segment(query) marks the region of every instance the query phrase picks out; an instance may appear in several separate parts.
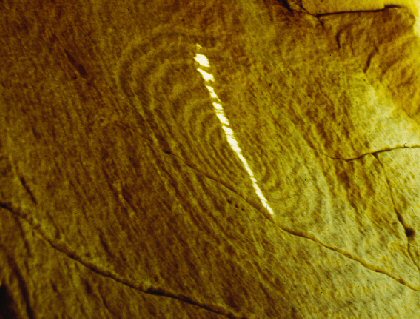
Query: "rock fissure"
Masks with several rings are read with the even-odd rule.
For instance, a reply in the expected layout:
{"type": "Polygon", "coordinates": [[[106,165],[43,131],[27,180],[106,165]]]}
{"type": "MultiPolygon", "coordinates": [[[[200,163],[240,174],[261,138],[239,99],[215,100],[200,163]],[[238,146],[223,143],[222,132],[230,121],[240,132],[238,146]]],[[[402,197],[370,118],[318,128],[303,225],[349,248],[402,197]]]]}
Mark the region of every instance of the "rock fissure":
{"type": "Polygon", "coordinates": [[[23,187],[31,200],[35,205],[37,205],[37,201],[32,190],[28,184],[26,180],[22,175],[18,176],[20,182],[23,187]]]}
{"type": "MultiPolygon", "coordinates": [[[[307,234],[303,232],[291,229],[280,224],[279,228],[291,235],[307,239],[312,241],[328,249],[340,254],[345,257],[357,262],[366,268],[372,271],[383,274],[410,288],[414,290],[420,290],[420,289],[412,286],[407,282],[403,279],[390,274],[385,270],[379,268],[364,261],[360,258],[338,248],[328,245],[327,245],[315,237],[307,234]]],[[[164,152],[167,154],[179,159],[181,164],[185,165],[193,170],[197,173],[223,186],[238,196],[246,201],[246,203],[259,211],[263,211],[257,205],[247,200],[235,190],[218,179],[210,176],[204,173],[200,170],[182,160],[173,153],[164,152]]],[[[374,154],[384,152],[390,150],[382,150],[369,153],[365,154],[357,159],[370,154],[374,154]]],[[[404,148],[414,148],[412,147],[401,147],[404,148]]],[[[264,217],[267,215],[263,213],[264,217]]],[[[271,218],[268,219],[272,220],[271,218]]]]}
{"type": "Polygon", "coordinates": [[[191,297],[164,289],[150,286],[145,284],[139,283],[123,277],[111,270],[102,267],[80,256],[64,243],[60,243],[50,238],[35,219],[31,218],[19,209],[15,207],[10,203],[6,202],[0,202],[0,207],[11,213],[14,217],[15,215],[30,225],[50,247],[99,275],[110,279],[123,285],[143,293],[151,295],[165,297],[177,300],[204,309],[208,311],[225,317],[234,319],[245,318],[244,316],[238,314],[224,306],[208,304],[198,301],[191,297]]]}
{"type": "MultiPolygon", "coordinates": [[[[372,51],[368,56],[364,67],[363,70],[364,73],[366,74],[370,68],[373,60],[378,53],[379,52],[379,48],[375,46],[375,47],[372,51]]],[[[339,48],[341,48],[341,43],[339,43],[339,48]]]]}
{"type": "Polygon", "coordinates": [[[186,1],[97,1],[77,5],[49,2],[39,11],[39,1],[14,2],[0,7],[4,38],[0,50],[3,61],[0,77],[2,87],[0,129],[0,317],[77,317],[206,318],[271,318],[354,317],[407,318],[420,311],[418,202],[418,153],[420,146],[418,115],[420,8],[418,0],[343,1],[339,0],[294,0],[186,1]]]}
{"type": "Polygon", "coordinates": [[[27,286],[26,282],[22,275],[20,271],[16,271],[18,268],[16,264],[14,268],[15,269],[18,280],[18,282],[26,308],[26,312],[29,319],[36,319],[35,315],[36,311],[33,309],[30,297],[30,293],[27,286]]]}
{"type": "MultiPolygon", "coordinates": [[[[400,224],[404,230],[405,235],[409,234],[412,229],[404,222],[404,219],[402,215],[397,208],[394,197],[393,191],[387,174],[384,165],[377,154],[374,155],[374,156],[380,164],[384,173],[385,180],[390,194],[390,196],[394,211],[400,224]]],[[[407,239],[407,252],[412,262],[416,267],[420,275],[420,268],[418,264],[415,260],[411,252],[410,245],[408,238],[407,239]]]]}
{"type": "Polygon", "coordinates": [[[351,161],[361,159],[367,155],[371,155],[375,156],[375,155],[400,149],[420,149],[420,145],[411,145],[409,146],[404,145],[400,146],[396,146],[394,147],[384,148],[379,150],[367,152],[354,157],[347,157],[349,158],[344,157],[340,157],[332,156],[326,153],[321,152],[317,149],[313,148],[316,152],[322,155],[335,160],[351,161]]]}
{"type": "MultiPolygon", "coordinates": [[[[236,190],[225,182],[203,171],[191,164],[182,159],[176,155],[172,153],[165,152],[165,154],[166,154],[173,157],[177,159],[177,160],[180,165],[184,165],[195,172],[198,175],[213,181],[222,186],[226,189],[242,199],[249,205],[253,207],[255,209],[259,211],[261,211],[260,207],[255,203],[246,198],[242,195],[236,190]]],[[[263,213],[264,216],[267,216],[268,219],[272,220],[272,216],[265,214],[267,213],[263,213]]]]}
{"type": "MultiPolygon", "coordinates": [[[[27,318],[31,319],[35,319],[35,312],[32,306],[29,289],[26,282],[23,277],[20,269],[13,258],[6,254],[4,258],[8,261],[5,263],[13,269],[14,278],[16,281],[20,294],[20,302],[15,302],[12,297],[8,292],[8,287],[0,285],[0,318],[19,318],[17,303],[23,304],[23,308],[25,309],[27,318]],[[2,296],[1,291],[3,287],[3,294],[2,296]]],[[[5,247],[0,244],[0,249],[5,251],[5,247]]]]}
{"type": "Polygon", "coordinates": [[[331,246],[326,244],[322,242],[314,236],[312,236],[303,232],[296,231],[289,228],[283,226],[279,226],[282,230],[290,234],[298,237],[305,238],[314,242],[329,250],[333,251],[343,256],[356,262],[362,266],[367,269],[386,276],[414,291],[420,291],[420,287],[417,287],[411,284],[402,278],[398,278],[397,276],[391,274],[385,270],[377,267],[368,263],[362,259],[336,247],[331,246]]]}
{"type": "MultiPolygon", "coordinates": [[[[389,152],[400,149],[419,149],[420,145],[416,145],[408,146],[404,145],[390,148],[384,148],[384,149],[366,153],[364,153],[356,157],[348,158],[338,157],[334,157],[322,152],[316,151],[324,156],[336,160],[350,161],[362,159],[364,157],[368,155],[373,155],[380,164],[384,173],[386,183],[389,190],[394,211],[397,217],[397,219],[403,228],[407,238],[411,236],[410,235],[414,234],[415,230],[405,224],[403,217],[396,207],[391,185],[390,184],[388,176],[387,176],[385,168],[383,164],[380,160],[378,155],[382,153],[389,152]]],[[[415,261],[410,249],[410,244],[407,240],[407,252],[412,262],[420,272],[420,267],[415,261]]]]}
{"type": "Polygon", "coordinates": [[[312,14],[305,10],[305,13],[309,14],[318,18],[324,17],[327,16],[341,15],[346,14],[355,14],[370,13],[383,12],[383,11],[391,9],[396,8],[400,9],[405,7],[398,5],[387,5],[382,8],[375,9],[369,10],[346,10],[333,12],[314,14],[312,14]]]}
{"type": "MultiPolygon", "coordinates": [[[[38,232],[43,239],[47,241],[50,246],[93,271],[99,274],[112,279],[118,282],[140,291],[147,293],[157,288],[145,287],[144,285],[133,283],[129,280],[107,269],[103,269],[99,266],[81,257],[64,243],[57,243],[52,239],[42,230],[42,226],[35,220],[29,217],[23,212],[17,208],[13,207],[12,203],[0,202],[0,207],[8,211],[14,215],[22,219],[29,224],[32,228],[38,232]]],[[[291,235],[309,240],[310,240],[327,249],[335,252],[358,263],[367,269],[385,275],[412,290],[416,291],[420,291],[420,287],[415,287],[405,280],[388,273],[387,271],[374,266],[351,254],[338,248],[327,245],[315,237],[300,231],[293,230],[283,225],[278,225],[279,228],[291,235]]],[[[203,309],[205,305],[213,309],[214,308],[213,312],[218,313],[230,318],[241,318],[237,315],[232,313],[220,313],[219,309],[224,309],[220,306],[207,305],[196,301],[197,305],[202,305],[203,309]]],[[[190,297],[158,289],[156,290],[164,292],[168,296],[172,296],[172,298],[182,300],[181,297],[187,300],[192,300],[190,297]]]]}
{"type": "Polygon", "coordinates": [[[366,9],[364,10],[360,8],[359,9],[355,8],[354,10],[340,10],[322,13],[312,13],[306,8],[303,0],[278,0],[279,3],[285,7],[291,9],[291,11],[301,11],[309,15],[319,18],[327,16],[340,15],[346,14],[369,13],[381,12],[387,10],[397,8],[397,9],[406,8],[405,6],[397,4],[388,4],[378,8],[374,9],[366,9]],[[298,10],[293,10],[294,7],[298,10]],[[291,5],[291,1],[293,4],[295,5],[291,5]]]}

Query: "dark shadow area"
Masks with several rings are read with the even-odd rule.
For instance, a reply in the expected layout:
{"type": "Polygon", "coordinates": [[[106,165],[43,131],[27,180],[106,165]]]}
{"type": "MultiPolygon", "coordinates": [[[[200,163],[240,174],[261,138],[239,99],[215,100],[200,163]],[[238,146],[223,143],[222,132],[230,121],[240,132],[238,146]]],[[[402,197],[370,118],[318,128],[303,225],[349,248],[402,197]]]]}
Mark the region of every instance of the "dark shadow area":
{"type": "Polygon", "coordinates": [[[414,239],[415,235],[415,230],[411,228],[405,228],[405,231],[407,238],[412,239],[414,239]]]}
{"type": "Polygon", "coordinates": [[[278,0],[279,3],[285,8],[289,11],[291,12],[293,11],[290,5],[287,0],[278,0]]]}
{"type": "Polygon", "coordinates": [[[18,314],[17,314],[15,305],[10,293],[7,288],[6,286],[0,286],[0,319],[10,319],[19,318],[18,314]]]}

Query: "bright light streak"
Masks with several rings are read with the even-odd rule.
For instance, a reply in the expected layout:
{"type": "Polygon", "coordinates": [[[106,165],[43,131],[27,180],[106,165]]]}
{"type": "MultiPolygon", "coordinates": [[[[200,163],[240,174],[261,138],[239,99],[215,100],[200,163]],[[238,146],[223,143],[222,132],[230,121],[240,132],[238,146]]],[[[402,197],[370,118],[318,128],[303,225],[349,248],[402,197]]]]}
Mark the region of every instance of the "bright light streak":
{"type": "Polygon", "coordinates": [[[210,64],[208,59],[205,55],[201,54],[196,54],[195,59],[196,62],[202,66],[209,68],[210,66],[210,64]]]}
{"type": "Polygon", "coordinates": [[[218,99],[218,97],[213,87],[212,87],[208,85],[206,85],[207,90],[209,91],[210,95],[213,99],[218,99]]]}
{"type": "MultiPolygon", "coordinates": [[[[196,53],[194,60],[201,66],[196,69],[202,76],[205,82],[205,85],[213,101],[212,103],[217,117],[220,121],[228,143],[231,148],[236,154],[241,162],[250,178],[253,187],[256,194],[260,200],[264,208],[272,215],[274,215],[274,213],[258,184],[253,172],[244,156],[237,140],[236,139],[233,131],[230,127],[229,121],[225,114],[223,106],[221,101],[210,83],[215,81],[214,76],[201,68],[202,67],[210,68],[210,63],[208,59],[205,55],[196,53]]],[[[198,50],[202,48],[201,46],[197,44],[197,48],[198,50]]]]}
{"type": "Polygon", "coordinates": [[[200,73],[205,80],[206,81],[212,81],[214,82],[215,80],[212,74],[211,74],[200,68],[197,68],[197,71],[200,72],[200,73]]]}

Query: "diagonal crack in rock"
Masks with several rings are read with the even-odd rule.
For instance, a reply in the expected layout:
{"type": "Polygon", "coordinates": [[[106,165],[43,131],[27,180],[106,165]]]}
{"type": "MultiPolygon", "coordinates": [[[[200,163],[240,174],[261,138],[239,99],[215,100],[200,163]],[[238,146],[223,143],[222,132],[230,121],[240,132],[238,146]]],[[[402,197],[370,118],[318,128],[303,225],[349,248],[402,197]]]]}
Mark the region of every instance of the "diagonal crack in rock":
{"type": "MultiPolygon", "coordinates": [[[[50,246],[96,273],[144,293],[163,296],[179,300],[202,308],[229,318],[242,318],[242,316],[233,311],[218,305],[211,305],[195,300],[190,297],[163,289],[155,287],[151,287],[141,283],[125,278],[118,274],[110,270],[96,264],[80,256],[63,242],[58,242],[50,238],[42,228],[42,225],[32,217],[15,207],[11,203],[5,202],[0,202],[0,207],[8,211],[14,215],[20,218],[30,225],[50,246]]],[[[294,230],[286,226],[276,224],[281,230],[291,235],[309,240],[323,247],[355,262],[367,269],[386,276],[414,291],[420,291],[420,287],[415,286],[405,280],[387,272],[387,271],[369,263],[339,248],[328,245],[322,242],[314,236],[300,231],[294,230]]]]}
{"type": "Polygon", "coordinates": [[[0,207],[11,213],[30,225],[50,247],[99,275],[110,279],[118,283],[146,294],[174,299],[203,309],[216,314],[233,319],[245,318],[244,316],[224,306],[212,304],[208,304],[181,293],[177,293],[160,287],[156,287],[130,279],[124,277],[106,268],[96,264],[89,260],[80,256],[71,248],[63,242],[57,241],[53,239],[42,229],[42,225],[33,217],[25,213],[8,202],[0,202],[0,207]]]}
{"type": "Polygon", "coordinates": [[[420,291],[420,287],[418,287],[408,282],[403,278],[398,277],[390,273],[386,270],[369,263],[365,261],[357,256],[353,255],[350,253],[337,247],[335,247],[326,244],[321,241],[314,236],[309,234],[291,229],[285,226],[279,225],[280,229],[292,235],[310,240],[327,249],[335,252],[343,256],[356,262],[365,268],[371,271],[384,275],[414,291],[420,291]]]}
{"type": "Polygon", "coordinates": [[[165,152],[166,155],[176,158],[178,164],[183,165],[192,170],[196,174],[202,177],[210,180],[220,185],[235,195],[243,200],[249,205],[258,211],[262,212],[264,216],[271,220],[272,220],[272,216],[267,213],[263,212],[258,204],[248,199],[241,194],[233,187],[221,179],[208,173],[203,171],[195,166],[196,165],[191,164],[183,159],[177,155],[173,153],[169,153],[165,152]]]}
{"type": "MultiPolygon", "coordinates": [[[[284,225],[279,225],[277,222],[276,224],[282,231],[286,232],[291,235],[298,237],[303,238],[310,240],[323,247],[327,249],[335,252],[358,263],[364,267],[372,271],[383,274],[391,278],[399,283],[404,285],[408,287],[413,290],[420,291],[420,287],[415,287],[402,278],[398,278],[397,276],[391,274],[387,271],[367,262],[360,258],[342,249],[325,244],[314,236],[301,231],[292,229],[284,225]]],[[[180,158],[174,154],[171,153],[172,156],[176,157],[179,161],[179,163],[184,165],[190,168],[196,173],[217,183],[221,185],[240,198],[244,199],[236,190],[228,185],[217,178],[210,176],[194,166],[190,164],[185,162],[180,158]]],[[[267,216],[260,207],[245,198],[245,202],[253,208],[259,211],[265,216],[267,216]]],[[[377,151],[364,154],[356,159],[358,159],[370,154],[374,154],[389,151],[393,149],[385,149],[383,150],[377,151]]],[[[268,219],[274,223],[274,221],[270,215],[268,219]]],[[[399,148],[415,148],[413,147],[396,147],[399,148]]],[[[331,156],[325,155],[329,157],[331,156]]]]}
{"type": "MultiPolygon", "coordinates": [[[[372,151],[361,154],[359,156],[347,158],[343,157],[334,157],[316,150],[315,151],[322,155],[334,160],[351,161],[358,160],[368,155],[373,155],[380,164],[384,173],[385,180],[390,193],[391,200],[393,205],[393,208],[399,222],[402,226],[406,233],[409,228],[404,222],[403,218],[401,214],[396,207],[391,185],[384,166],[378,155],[382,153],[389,152],[400,149],[420,149],[420,145],[410,145],[412,146],[403,145],[401,146],[399,146],[384,148],[380,150],[372,151]]],[[[418,264],[413,257],[411,252],[409,243],[407,241],[407,252],[411,260],[416,267],[420,273],[420,268],[418,264]]]]}
{"type": "Polygon", "coordinates": [[[420,145],[415,144],[417,145],[409,145],[411,146],[404,145],[400,145],[392,147],[387,147],[379,150],[371,151],[352,157],[342,157],[332,156],[326,153],[324,153],[314,148],[315,152],[332,159],[337,160],[350,161],[362,159],[364,157],[368,155],[372,155],[374,156],[382,153],[389,152],[394,150],[403,149],[420,149],[420,145]]]}
{"type": "MultiPolygon", "coordinates": [[[[391,200],[393,205],[394,211],[396,215],[398,220],[405,232],[406,233],[409,228],[405,223],[402,215],[397,209],[391,184],[390,183],[385,167],[381,160],[379,158],[378,154],[374,154],[374,155],[376,159],[380,164],[384,173],[386,183],[389,190],[391,200]]],[[[420,273],[420,268],[418,264],[415,260],[411,252],[410,245],[407,239],[407,250],[409,257],[420,273]]]]}

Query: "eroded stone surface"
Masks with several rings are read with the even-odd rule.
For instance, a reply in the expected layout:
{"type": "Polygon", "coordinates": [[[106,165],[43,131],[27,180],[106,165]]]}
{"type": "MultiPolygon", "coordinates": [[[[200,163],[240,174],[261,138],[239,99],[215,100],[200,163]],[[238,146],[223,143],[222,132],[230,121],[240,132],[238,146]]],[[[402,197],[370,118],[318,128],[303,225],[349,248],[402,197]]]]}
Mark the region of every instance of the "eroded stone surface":
{"type": "Polygon", "coordinates": [[[21,318],[46,317],[233,318],[405,318],[419,312],[420,290],[418,224],[420,122],[418,57],[419,46],[413,13],[404,7],[363,12],[318,15],[273,1],[133,2],[96,1],[90,4],[44,4],[1,3],[0,54],[4,59],[0,79],[2,93],[0,127],[0,294],[7,302],[0,305],[0,317],[12,313],[21,318]],[[197,53],[208,58],[208,66],[196,62],[197,53]]]}

